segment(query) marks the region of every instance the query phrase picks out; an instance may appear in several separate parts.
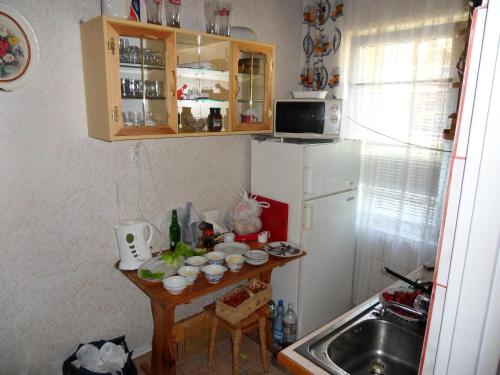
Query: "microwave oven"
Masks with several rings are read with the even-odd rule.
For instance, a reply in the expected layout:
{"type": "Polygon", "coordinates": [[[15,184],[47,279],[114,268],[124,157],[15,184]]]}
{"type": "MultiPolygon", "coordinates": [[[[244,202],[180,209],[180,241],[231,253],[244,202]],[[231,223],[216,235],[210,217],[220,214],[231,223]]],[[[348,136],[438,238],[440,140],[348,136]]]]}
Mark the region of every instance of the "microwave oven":
{"type": "Polygon", "coordinates": [[[273,131],[275,137],[288,138],[334,139],[340,139],[341,111],[342,100],[333,99],[279,99],[275,101],[274,110],[274,118],[273,131]]]}

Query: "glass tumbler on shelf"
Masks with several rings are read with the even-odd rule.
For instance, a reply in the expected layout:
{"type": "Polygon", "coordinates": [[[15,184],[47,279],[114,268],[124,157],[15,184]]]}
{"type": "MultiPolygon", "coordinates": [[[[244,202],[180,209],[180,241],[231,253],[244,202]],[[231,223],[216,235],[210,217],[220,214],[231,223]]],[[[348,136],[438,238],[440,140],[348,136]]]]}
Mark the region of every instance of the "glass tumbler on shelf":
{"type": "Polygon", "coordinates": [[[230,21],[232,8],[232,4],[231,0],[217,0],[216,21],[216,29],[217,34],[225,36],[230,36],[230,28],[231,24],[230,21]]]}
{"type": "Polygon", "coordinates": [[[161,4],[163,0],[146,0],[146,13],[148,17],[148,23],[153,23],[156,25],[161,25],[161,21],[160,14],[161,4]]]}
{"type": "Polygon", "coordinates": [[[216,21],[217,17],[217,0],[204,0],[204,14],[205,18],[206,30],[207,33],[216,34],[217,32],[217,25],[216,21]]]}
{"type": "Polygon", "coordinates": [[[181,0],[165,0],[165,13],[167,26],[180,28],[180,22],[181,4],[181,0]]]}

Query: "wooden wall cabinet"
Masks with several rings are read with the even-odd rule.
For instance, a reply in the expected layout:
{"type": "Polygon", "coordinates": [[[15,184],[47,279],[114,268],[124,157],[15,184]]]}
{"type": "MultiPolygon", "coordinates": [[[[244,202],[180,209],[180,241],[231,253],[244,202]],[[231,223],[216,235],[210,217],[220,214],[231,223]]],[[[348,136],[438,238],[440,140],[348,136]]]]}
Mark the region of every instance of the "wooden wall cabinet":
{"type": "Polygon", "coordinates": [[[85,83],[89,137],[107,141],[152,138],[241,134],[272,133],[272,107],[274,84],[274,45],[232,39],[227,37],[101,16],[81,25],[83,63],[85,83]],[[223,129],[219,132],[209,131],[206,123],[210,110],[222,113],[223,129]]]}

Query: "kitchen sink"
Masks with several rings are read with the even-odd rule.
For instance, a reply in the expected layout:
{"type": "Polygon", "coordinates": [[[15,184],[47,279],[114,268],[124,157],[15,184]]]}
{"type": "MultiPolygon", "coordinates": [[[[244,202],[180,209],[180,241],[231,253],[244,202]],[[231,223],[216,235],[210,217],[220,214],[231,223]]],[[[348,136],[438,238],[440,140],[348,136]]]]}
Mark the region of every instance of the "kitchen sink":
{"type": "Polygon", "coordinates": [[[295,350],[330,373],[334,374],[369,375],[396,375],[417,374],[419,365],[423,341],[423,328],[417,324],[408,324],[403,321],[389,317],[379,317],[379,311],[381,306],[377,299],[373,299],[355,309],[326,331],[311,339],[297,348],[295,350]]]}

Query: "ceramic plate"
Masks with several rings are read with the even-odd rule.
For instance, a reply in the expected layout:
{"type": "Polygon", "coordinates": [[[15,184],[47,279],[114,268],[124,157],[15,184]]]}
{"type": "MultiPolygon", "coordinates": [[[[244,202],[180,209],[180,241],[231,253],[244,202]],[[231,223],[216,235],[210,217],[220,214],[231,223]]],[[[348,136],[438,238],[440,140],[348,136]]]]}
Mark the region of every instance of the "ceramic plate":
{"type": "Polygon", "coordinates": [[[24,17],[13,8],[4,4],[0,4],[0,89],[6,91],[12,91],[18,89],[31,81],[38,67],[39,59],[39,48],[37,39],[33,30],[24,17]]]}
{"type": "Polygon", "coordinates": [[[160,282],[164,279],[171,276],[175,275],[180,267],[184,265],[184,260],[181,260],[179,267],[168,266],[162,261],[161,256],[157,256],[143,263],[138,270],[138,275],[140,279],[153,282],[160,282]],[[163,273],[163,276],[153,277],[148,277],[144,275],[142,271],[148,271],[152,273],[163,273]]]}
{"type": "Polygon", "coordinates": [[[219,251],[223,252],[227,255],[238,254],[238,255],[242,255],[247,251],[250,249],[249,246],[243,243],[235,242],[224,242],[216,245],[214,248],[215,251],[219,251]]]}
{"type": "Polygon", "coordinates": [[[301,254],[302,250],[298,249],[293,245],[287,242],[271,242],[264,247],[264,251],[271,255],[278,257],[287,258],[296,256],[301,254]]]}

